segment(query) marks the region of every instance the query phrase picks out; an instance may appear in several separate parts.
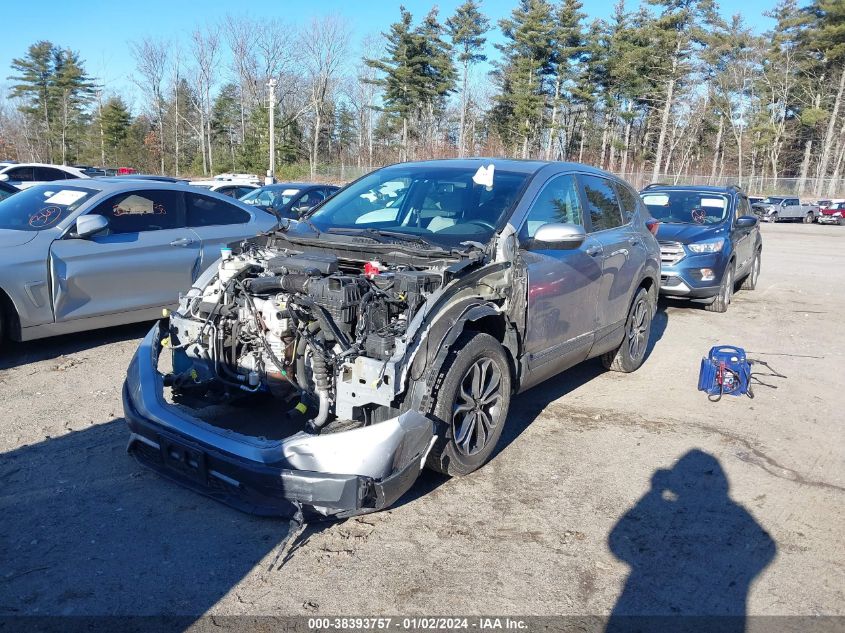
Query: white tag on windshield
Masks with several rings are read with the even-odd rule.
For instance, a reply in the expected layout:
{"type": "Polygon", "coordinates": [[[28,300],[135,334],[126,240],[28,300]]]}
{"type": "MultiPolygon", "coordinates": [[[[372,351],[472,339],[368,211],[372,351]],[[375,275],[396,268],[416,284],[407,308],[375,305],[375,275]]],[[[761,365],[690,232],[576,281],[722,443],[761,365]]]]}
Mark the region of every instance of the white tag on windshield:
{"type": "Polygon", "coordinates": [[[297,189],[286,189],[282,191],[282,195],[285,196],[292,196],[297,194],[299,190],[297,189]]]}
{"type": "Polygon", "coordinates": [[[709,207],[723,209],[725,208],[726,203],[725,199],[721,198],[701,198],[701,207],[709,207]]]}
{"type": "Polygon", "coordinates": [[[481,166],[477,171],[473,177],[473,182],[478,185],[484,186],[490,190],[493,186],[494,172],[495,168],[493,163],[487,166],[481,166]]]}
{"type": "Polygon", "coordinates": [[[45,203],[67,206],[71,205],[86,195],[86,192],[83,192],[71,190],[61,190],[45,200],[45,203]]]}

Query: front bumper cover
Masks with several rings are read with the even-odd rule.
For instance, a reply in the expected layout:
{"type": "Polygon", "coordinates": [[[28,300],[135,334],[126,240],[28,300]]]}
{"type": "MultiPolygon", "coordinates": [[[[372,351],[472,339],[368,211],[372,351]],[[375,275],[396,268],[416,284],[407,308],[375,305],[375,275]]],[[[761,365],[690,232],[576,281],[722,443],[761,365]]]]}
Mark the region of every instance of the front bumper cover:
{"type": "Polygon", "coordinates": [[[312,435],[300,432],[283,440],[270,441],[246,436],[210,425],[167,403],[163,395],[163,377],[157,369],[165,327],[161,321],[144,338],[130,364],[123,390],[124,413],[131,433],[127,450],[147,467],[196,491],[253,514],[293,518],[342,517],[376,511],[392,504],[414,483],[436,438],[432,421],[418,412],[410,411],[380,423],[357,429],[322,435],[312,435]]]}
{"type": "Polygon", "coordinates": [[[721,279],[725,272],[727,259],[720,253],[708,253],[704,254],[688,254],[675,265],[669,266],[664,264],[661,268],[661,276],[660,293],[666,296],[670,296],[694,299],[704,299],[716,296],[719,292],[721,279]],[[697,272],[706,267],[714,272],[715,280],[703,282],[697,272]]]}

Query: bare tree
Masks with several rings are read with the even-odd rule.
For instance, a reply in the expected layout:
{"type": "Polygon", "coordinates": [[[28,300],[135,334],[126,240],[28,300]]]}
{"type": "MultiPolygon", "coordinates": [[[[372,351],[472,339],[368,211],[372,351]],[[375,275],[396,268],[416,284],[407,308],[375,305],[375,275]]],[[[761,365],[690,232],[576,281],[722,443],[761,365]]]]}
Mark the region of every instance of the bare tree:
{"type": "Polygon", "coordinates": [[[194,105],[200,117],[200,141],[203,158],[203,170],[205,174],[213,172],[213,161],[211,141],[211,93],[217,79],[216,71],[220,50],[219,27],[215,26],[207,26],[205,32],[196,27],[191,35],[191,44],[190,48],[194,63],[196,97],[194,105]]]}
{"type": "Polygon", "coordinates": [[[149,37],[130,44],[140,77],[133,78],[135,82],[143,92],[149,95],[150,104],[148,103],[151,113],[157,121],[159,135],[160,163],[160,173],[165,174],[164,100],[163,87],[168,68],[168,52],[171,46],[168,42],[149,37]]]}
{"type": "Polygon", "coordinates": [[[319,140],[327,104],[338,77],[344,65],[349,48],[350,30],[347,22],[335,15],[312,19],[302,37],[303,65],[309,88],[309,104],[312,116],[312,136],[309,159],[311,178],[315,176],[316,167],[319,151],[319,140]]]}

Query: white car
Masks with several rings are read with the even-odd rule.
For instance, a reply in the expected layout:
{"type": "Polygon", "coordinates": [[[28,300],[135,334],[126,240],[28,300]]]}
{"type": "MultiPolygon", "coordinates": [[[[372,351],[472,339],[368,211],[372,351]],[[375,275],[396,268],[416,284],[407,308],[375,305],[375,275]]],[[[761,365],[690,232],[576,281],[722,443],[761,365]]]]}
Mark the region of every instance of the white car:
{"type": "Polygon", "coordinates": [[[80,169],[63,165],[57,165],[38,163],[11,164],[0,169],[0,181],[6,182],[20,189],[25,189],[33,185],[62,180],[85,179],[90,177],[80,169]]]}
{"type": "Polygon", "coordinates": [[[199,187],[238,199],[241,198],[250,192],[258,188],[257,185],[246,182],[209,180],[202,181],[190,181],[190,185],[199,187]]]}
{"type": "Polygon", "coordinates": [[[260,184],[260,180],[258,176],[254,174],[238,173],[224,173],[214,176],[214,181],[237,182],[243,182],[258,185],[260,184]]]}

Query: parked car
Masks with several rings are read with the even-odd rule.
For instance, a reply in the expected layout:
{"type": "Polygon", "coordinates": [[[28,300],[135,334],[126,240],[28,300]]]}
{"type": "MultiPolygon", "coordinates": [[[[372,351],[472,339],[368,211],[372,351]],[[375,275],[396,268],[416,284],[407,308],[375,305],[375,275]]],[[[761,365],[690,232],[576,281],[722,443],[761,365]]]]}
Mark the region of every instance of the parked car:
{"type": "Polygon", "coordinates": [[[260,178],[256,174],[236,173],[224,173],[214,176],[213,180],[219,182],[234,182],[251,184],[258,186],[260,182],[260,178]]]}
{"type": "Polygon", "coordinates": [[[748,196],[748,201],[752,208],[752,212],[754,209],[754,205],[756,205],[762,203],[765,199],[765,197],[761,196],[748,196]]]}
{"type": "MultiPolygon", "coordinates": [[[[820,214],[817,219],[818,223],[823,224],[837,224],[841,226],[845,225],[845,201],[822,201],[826,204],[820,209],[820,214]]],[[[820,200],[820,205],[823,203],[820,200]]]]}
{"type": "Polygon", "coordinates": [[[143,341],[130,365],[123,393],[125,415],[131,433],[128,448],[144,464],[200,492],[255,513],[288,516],[346,516],[378,510],[392,504],[414,483],[424,464],[453,476],[471,473],[490,459],[506,426],[510,397],[588,358],[600,357],[608,369],[634,372],[646,358],[659,281],[659,247],[649,227],[654,225],[633,188],[613,175],[580,164],[472,158],[401,164],[378,170],[349,185],[299,221],[281,223],[278,232],[243,243],[195,282],[168,320],[157,324],[143,341]],[[205,416],[202,405],[243,397],[246,406],[269,394],[278,400],[268,420],[249,414],[205,416]],[[172,352],[173,372],[157,369],[164,339],[172,352]],[[371,194],[392,190],[390,213],[384,214],[385,198],[371,194]],[[164,386],[181,407],[165,401],[164,386]]]}
{"type": "Polygon", "coordinates": [[[0,201],[4,200],[14,194],[18,193],[20,190],[17,188],[4,182],[0,181],[0,201]]]}
{"type": "Polygon", "coordinates": [[[213,191],[235,198],[239,199],[258,188],[259,186],[245,182],[228,181],[207,180],[203,181],[190,181],[190,185],[213,191]]]}
{"type": "Polygon", "coordinates": [[[310,210],[337,191],[339,187],[330,185],[307,183],[278,183],[257,188],[240,198],[244,203],[266,209],[282,218],[291,219],[298,219],[301,215],[310,210]]]}
{"type": "Polygon", "coordinates": [[[187,179],[154,174],[143,174],[134,173],[130,174],[127,174],[115,176],[106,176],[107,179],[114,182],[125,182],[130,180],[137,181],[151,181],[178,184],[186,184],[190,183],[187,179]]]}
{"type": "Polygon", "coordinates": [[[90,177],[77,168],[61,165],[53,165],[37,163],[12,164],[0,169],[0,181],[5,182],[18,188],[23,189],[37,184],[62,180],[72,180],[90,177]]]}
{"type": "Polygon", "coordinates": [[[163,306],[176,305],[179,293],[190,285],[219,256],[220,246],[272,229],[277,222],[272,216],[224,196],[182,185],[117,178],[64,181],[33,186],[0,202],[0,324],[0,339],[4,333],[19,341],[157,318],[163,306]]]}
{"type": "Polygon", "coordinates": [[[736,283],[740,281],[742,289],[755,290],[761,268],[762,244],[758,218],[752,215],[747,196],[736,187],[660,186],[646,188],[640,194],[649,212],[660,223],[657,234],[661,252],[661,274],[660,291],[664,295],[705,301],[705,309],[715,312],[725,312],[731,302],[736,283]]]}
{"type": "Polygon", "coordinates": [[[810,204],[802,204],[798,198],[790,197],[770,196],[754,206],[755,212],[764,220],[768,222],[776,222],[786,220],[799,220],[805,223],[813,223],[819,214],[819,209],[818,205],[810,204]]]}

